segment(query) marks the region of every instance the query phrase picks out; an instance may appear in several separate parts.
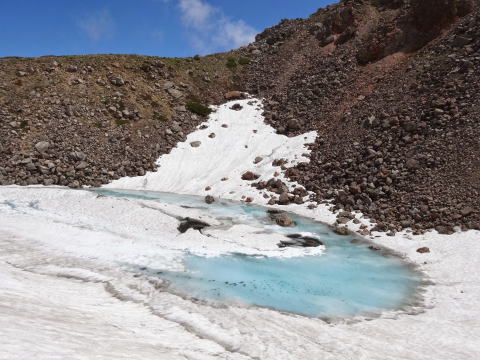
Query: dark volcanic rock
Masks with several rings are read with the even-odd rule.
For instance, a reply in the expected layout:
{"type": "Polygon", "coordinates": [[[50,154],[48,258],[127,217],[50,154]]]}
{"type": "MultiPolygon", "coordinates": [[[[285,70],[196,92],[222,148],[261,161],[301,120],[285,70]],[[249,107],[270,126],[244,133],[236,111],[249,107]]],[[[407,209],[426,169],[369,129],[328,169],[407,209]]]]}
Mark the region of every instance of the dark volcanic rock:
{"type": "Polygon", "coordinates": [[[186,217],[188,218],[183,219],[180,221],[180,225],[178,227],[178,231],[181,233],[185,233],[188,229],[192,229],[200,231],[206,227],[210,226],[208,223],[198,220],[190,218],[186,217]]]}
{"type": "Polygon", "coordinates": [[[276,245],[280,248],[291,247],[317,247],[323,245],[323,244],[320,240],[313,237],[308,236],[304,236],[300,234],[290,234],[286,236],[290,239],[288,240],[283,240],[278,244],[276,245]]]}
{"type": "Polygon", "coordinates": [[[248,171],[243,174],[242,175],[242,180],[251,181],[256,180],[261,176],[250,171],[248,171]]]}
{"type": "Polygon", "coordinates": [[[229,108],[236,111],[242,110],[244,108],[238,103],[237,103],[233,105],[229,108]]]}
{"type": "Polygon", "coordinates": [[[215,202],[215,200],[213,196],[209,195],[208,194],[205,198],[205,202],[208,204],[211,204],[215,202]]]}

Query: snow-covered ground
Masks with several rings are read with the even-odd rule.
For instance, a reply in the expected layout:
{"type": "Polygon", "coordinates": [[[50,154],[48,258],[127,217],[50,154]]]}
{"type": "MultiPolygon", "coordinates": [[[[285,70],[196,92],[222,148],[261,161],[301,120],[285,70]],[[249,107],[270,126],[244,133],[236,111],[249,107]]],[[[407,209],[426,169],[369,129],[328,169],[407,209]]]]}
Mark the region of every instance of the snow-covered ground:
{"type": "MultiPolygon", "coordinates": [[[[255,227],[239,225],[231,232],[242,236],[207,238],[195,231],[178,235],[176,216],[200,216],[195,210],[138,200],[102,197],[90,192],[59,189],[0,187],[0,359],[216,359],[433,359],[477,359],[480,352],[480,233],[473,231],[446,236],[433,232],[415,237],[405,233],[392,237],[376,233],[375,241],[396,251],[418,266],[433,283],[426,289],[424,311],[416,314],[390,313],[375,319],[358,319],[329,323],[322,320],[253,307],[213,307],[205,303],[192,301],[162,290],[162,280],[118,269],[118,264],[138,264],[159,269],[181,267],[179,258],[186,249],[206,256],[228,251],[282,255],[276,248],[276,235],[266,235],[260,241],[255,227]],[[430,253],[418,254],[416,248],[430,247],[430,253]]],[[[315,133],[291,138],[275,134],[274,130],[263,123],[260,104],[242,100],[222,105],[210,118],[205,129],[190,134],[187,141],[159,160],[159,170],[144,177],[121,179],[111,184],[112,188],[141,189],[212,196],[239,200],[248,195],[261,205],[268,200],[240,177],[248,169],[268,180],[279,169],[270,165],[273,159],[288,158],[291,164],[307,160],[305,144],[313,141],[315,133]],[[239,102],[244,108],[240,111],[230,110],[231,104],[239,102]],[[193,141],[202,141],[199,147],[190,146],[193,141]],[[261,162],[254,164],[255,157],[263,157],[261,162]]],[[[329,223],[336,219],[324,205],[310,211],[304,205],[290,205],[285,209],[329,223]]],[[[206,218],[216,225],[219,219],[206,218]]]]}

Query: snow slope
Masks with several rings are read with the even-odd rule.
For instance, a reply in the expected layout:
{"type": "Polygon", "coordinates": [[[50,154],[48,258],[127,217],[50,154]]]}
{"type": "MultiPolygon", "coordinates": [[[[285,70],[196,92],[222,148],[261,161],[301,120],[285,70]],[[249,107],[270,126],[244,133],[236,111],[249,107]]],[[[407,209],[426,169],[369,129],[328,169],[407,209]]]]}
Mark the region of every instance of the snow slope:
{"type": "MultiPolygon", "coordinates": [[[[272,166],[272,160],[285,158],[289,160],[288,166],[309,160],[305,155],[311,153],[305,145],[314,141],[317,133],[312,132],[296,137],[287,137],[276,134],[275,130],[263,122],[261,102],[255,99],[247,99],[227,103],[216,108],[209,120],[199,126],[199,130],[189,134],[185,142],[180,143],[167,155],[160,158],[157,162],[159,169],[155,172],[149,172],[144,176],[131,178],[127,177],[114,181],[106,186],[108,188],[148,190],[199,195],[213,194],[219,198],[241,200],[243,195],[259,198],[259,193],[246,182],[241,179],[241,175],[247,171],[251,171],[262,176],[258,181],[271,179],[280,168],[272,166]],[[240,111],[230,110],[231,106],[237,103],[244,107],[240,111]],[[191,142],[201,141],[200,147],[192,147],[191,142]],[[261,156],[261,161],[255,165],[254,160],[261,156]],[[206,191],[205,187],[212,187],[211,191],[206,191]],[[214,139],[208,136],[213,133],[214,139]]],[[[279,174],[278,178],[285,182],[284,174],[279,174]]]]}
{"type": "MultiPolygon", "coordinates": [[[[7,187],[0,191],[0,359],[59,359],[285,359],[472,360],[478,358],[480,349],[480,233],[475,231],[445,236],[432,232],[415,238],[406,232],[393,237],[375,233],[375,241],[396,251],[418,266],[433,282],[425,291],[424,307],[420,313],[388,313],[377,319],[358,319],[332,323],[266,309],[238,307],[213,307],[206,303],[191,301],[162,290],[162,282],[146,276],[137,277],[115,266],[114,261],[143,263],[154,267],[173,266],[179,253],[191,247],[208,255],[212,248],[221,249],[224,244],[203,242],[199,248],[191,245],[200,240],[189,236],[166,240],[174,222],[160,215],[159,210],[176,213],[174,207],[151,208],[147,202],[95,197],[93,193],[60,189],[40,189],[7,187]],[[420,255],[415,249],[425,246],[430,247],[430,253],[420,255]]],[[[259,104],[248,105],[248,100],[243,100],[243,111],[230,110],[231,103],[222,105],[206,123],[209,127],[190,134],[186,143],[159,159],[160,169],[143,177],[122,179],[109,185],[114,188],[146,189],[241,199],[243,195],[252,196],[258,204],[267,200],[239,176],[245,171],[253,170],[267,180],[278,169],[270,166],[274,158],[288,158],[291,162],[306,161],[304,144],[313,141],[314,133],[292,138],[275,134],[274,130],[262,122],[259,104]],[[198,148],[190,147],[190,141],[203,141],[198,148]],[[257,155],[265,158],[258,164],[252,163],[257,155]],[[216,133],[214,140],[207,136],[212,132],[216,133]],[[213,189],[206,193],[205,186],[213,189]]],[[[304,205],[289,205],[287,209],[326,222],[333,222],[335,217],[324,205],[311,211],[304,205]]],[[[247,252],[252,244],[239,241],[230,245],[247,252]]]]}

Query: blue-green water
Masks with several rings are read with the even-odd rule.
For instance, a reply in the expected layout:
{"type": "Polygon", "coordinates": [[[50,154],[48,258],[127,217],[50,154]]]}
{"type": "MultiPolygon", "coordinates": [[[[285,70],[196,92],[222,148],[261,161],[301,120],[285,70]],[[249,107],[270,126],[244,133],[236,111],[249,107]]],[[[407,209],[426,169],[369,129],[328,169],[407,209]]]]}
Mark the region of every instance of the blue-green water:
{"type": "Polygon", "coordinates": [[[337,235],[326,225],[306,218],[290,214],[297,224],[295,228],[287,229],[269,224],[266,209],[262,207],[224,201],[208,205],[199,197],[151,192],[104,190],[94,190],[103,195],[140,198],[172,204],[204,208],[205,214],[212,216],[230,217],[239,222],[263,226],[266,230],[286,234],[297,232],[308,232],[314,234],[326,245],[326,252],[321,256],[309,256],[289,258],[280,258],[234,254],[210,258],[188,255],[183,259],[187,272],[163,272],[159,276],[170,281],[171,290],[193,298],[231,304],[255,305],[304,315],[335,318],[377,314],[382,311],[398,309],[416,302],[419,288],[422,283],[418,273],[401,259],[383,250],[375,251],[369,248],[372,244],[354,235],[344,236],[337,235]]]}

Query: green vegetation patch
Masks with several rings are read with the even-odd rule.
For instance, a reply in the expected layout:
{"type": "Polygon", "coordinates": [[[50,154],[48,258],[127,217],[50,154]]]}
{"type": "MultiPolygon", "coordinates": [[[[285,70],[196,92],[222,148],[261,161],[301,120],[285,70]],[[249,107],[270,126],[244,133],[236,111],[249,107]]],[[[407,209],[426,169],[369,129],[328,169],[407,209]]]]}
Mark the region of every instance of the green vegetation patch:
{"type": "Polygon", "coordinates": [[[190,102],[186,104],[186,109],[193,113],[197,114],[201,116],[207,116],[213,111],[210,108],[201,104],[193,102],[190,102]]]}
{"type": "Polygon", "coordinates": [[[236,57],[228,57],[227,59],[226,66],[230,69],[235,69],[237,66],[237,62],[235,58],[236,57]]]}
{"type": "Polygon", "coordinates": [[[163,114],[157,111],[155,111],[153,115],[153,119],[157,121],[164,122],[168,121],[168,117],[163,114]]]}
{"type": "Polygon", "coordinates": [[[128,120],[124,120],[118,119],[116,120],[115,121],[116,125],[119,126],[123,126],[129,123],[129,121],[128,120]]]}
{"type": "Polygon", "coordinates": [[[238,61],[239,64],[242,65],[249,65],[251,61],[250,60],[249,58],[245,57],[241,57],[238,61]]]}

